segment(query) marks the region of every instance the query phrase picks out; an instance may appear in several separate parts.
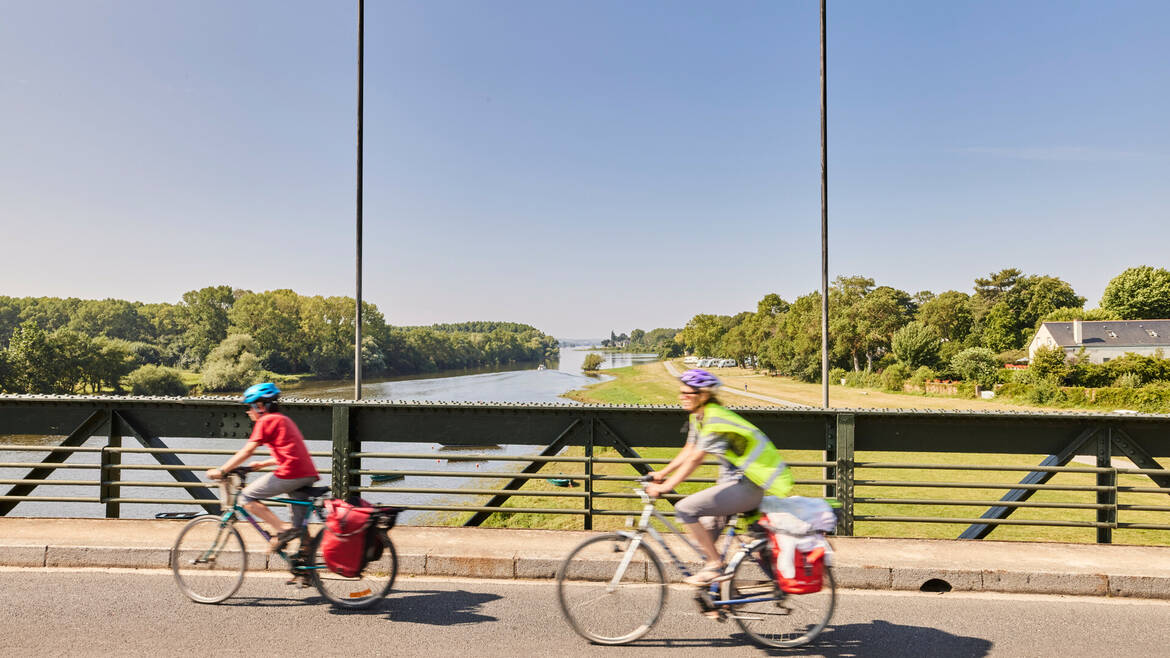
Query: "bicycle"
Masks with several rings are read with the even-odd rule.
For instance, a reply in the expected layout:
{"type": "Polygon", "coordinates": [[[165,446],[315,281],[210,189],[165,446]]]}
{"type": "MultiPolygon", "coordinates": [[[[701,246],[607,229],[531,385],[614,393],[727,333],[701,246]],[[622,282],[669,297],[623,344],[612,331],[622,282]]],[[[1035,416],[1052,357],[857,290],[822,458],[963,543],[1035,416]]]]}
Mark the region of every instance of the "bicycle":
{"type": "MultiPolygon", "coordinates": [[[[222,486],[222,513],[201,515],[190,521],[179,534],[170,554],[170,565],[180,591],[193,601],[200,603],[219,603],[231,597],[241,586],[247,569],[248,555],[236,524],[241,518],[251,524],[267,544],[272,537],[237,500],[251,469],[244,467],[226,473],[222,486]]],[[[298,552],[294,554],[283,549],[273,552],[288,563],[292,579],[288,582],[305,588],[312,584],[330,603],[343,608],[358,609],[369,607],[384,598],[391,591],[397,572],[397,554],[387,532],[395,523],[399,509],[387,507],[380,508],[370,517],[374,529],[367,537],[367,542],[375,539],[381,543],[381,557],[369,563],[355,578],[347,578],[329,570],[321,554],[322,542],[328,531],[324,526],[311,540],[307,528],[312,517],[324,524],[326,516],[322,500],[330,491],[329,487],[306,486],[290,494],[305,498],[271,498],[262,500],[305,507],[304,523],[300,527],[298,552]]],[[[367,545],[367,557],[372,557],[377,549],[367,545]]]]}
{"type": "MultiPolygon", "coordinates": [[[[576,633],[594,643],[608,645],[626,644],[642,637],[655,625],[665,605],[668,588],[662,560],[647,540],[647,536],[666,552],[675,568],[688,577],[692,573],[676,555],[650,521],[656,518],[701,560],[703,553],[656,508],[653,499],[645,492],[645,477],[640,488],[634,490],[642,498],[643,510],[634,529],[590,537],[571,551],[557,571],[557,593],[562,613],[576,633]],[[615,553],[622,554],[619,560],[613,559],[615,553]]],[[[723,622],[730,617],[754,643],[767,648],[793,648],[813,641],[829,622],[835,607],[835,582],[831,568],[826,564],[821,592],[793,596],[781,590],[774,572],[774,558],[767,532],[757,524],[750,525],[746,538],[735,533],[739,514],[729,519],[722,555],[727,568],[718,580],[698,591],[695,598],[704,614],[723,622]]]]}

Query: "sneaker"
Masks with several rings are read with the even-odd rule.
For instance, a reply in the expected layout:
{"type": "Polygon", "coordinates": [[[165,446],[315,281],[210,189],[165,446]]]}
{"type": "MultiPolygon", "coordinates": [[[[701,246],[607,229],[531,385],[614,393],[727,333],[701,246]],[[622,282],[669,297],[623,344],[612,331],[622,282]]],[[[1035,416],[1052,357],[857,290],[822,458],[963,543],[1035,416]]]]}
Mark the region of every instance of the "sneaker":
{"type": "Polygon", "coordinates": [[[310,586],[309,580],[307,576],[303,574],[294,574],[284,583],[287,585],[295,586],[299,589],[303,589],[310,586]]]}
{"type": "Polygon", "coordinates": [[[292,540],[296,538],[299,534],[298,528],[289,528],[272,537],[269,542],[268,549],[268,553],[274,553],[280,550],[292,540]]]}
{"type": "Polygon", "coordinates": [[[726,580],[731,576],[724,574],[725,568],[723,565],[707,565],[695,574],[683,579],[683,583],[696,586],[705,586],[715,582],[726,580]]]}

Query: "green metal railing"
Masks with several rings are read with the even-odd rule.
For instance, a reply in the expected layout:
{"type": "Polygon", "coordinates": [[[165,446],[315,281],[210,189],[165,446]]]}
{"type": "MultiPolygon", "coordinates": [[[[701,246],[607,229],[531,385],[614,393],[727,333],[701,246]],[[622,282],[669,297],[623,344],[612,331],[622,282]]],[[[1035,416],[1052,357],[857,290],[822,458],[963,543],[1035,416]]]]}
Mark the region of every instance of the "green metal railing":
{"type": "MultiPolygon", "coordinates": [[[[1069,413],[1014,413],[746,408],[739,412],[762,428],[786,454],[795,454],[796,483],[803,494],[833,496],[844,505],[840,534],[864,534],[881,524],[960,524],[960,538],[982,539],[1001,526],[1029,526],[1091,530],[1098,542],[1112,542],[1114,531],[1170,531],[1169,473],[1156,459],[1170,457],[1170,416],[1069,413]],[[1112,457],[1128,457],[1134,468],[1115,467],[1112,457]],[[993,463],[1008,456],[1021,463],[993,463]],[[1020,519],[1020,510],[1041,516],[1020,519]]],[[[645,448],[680,447],[683,413],[674,408],[547,405],[421,404],[312,400],[286,402],[285,408],[311,440],[328,437],[330,450],[313,450],[314,459],[326,466],[334,495],[361,494],[382,502],[458,517],[468,525],[479,525],[494,513],[579,515],[588,529],[596,518],[629,514],[633,502],[632,481],[666,459],[645,459],[645,448]],[[446,455],[393,449],[394,445],[436,443],[471,451],[447,456],[452,460],[482,463],[488,467],[473,471],[422,464],[446,455]],[[533,455],[493,454],[475,448],[486,444],[531,446],[533,455]],[[524,488],[531,481],[562,477],[581,485],[570,489],[524,488]],[[374,475],[404,478],[394,483],[370,482],[374,475]],[[430,484],[451,477],[464,487],[430,484]]],[[[104,505],[104,516],[118,518],[125,504],[188,505],[217,510],[218,498],[199,472],[226,459],[250,432],[250,423],[235,401],[209,398],[179,399],[23,396],[0,396],[0,435],[62,435],[56,445],[16,445],[0,436],[0,469],[17,472],[0,478],[0,516],[28,501],[104,505]],[[173,447],[160,437],[236,440],[221,447],[173,447]],[[35,495],[41,486],[93,489],[89,495],[35,495]],[[146,471],[167,473],[167,481],[144,479],[146,471]],[[36,455],[22,462],[5,458],[20,452],[36,455]],[[125,489],[147,489],[150,495],[125,495],[125,489]],[[61,469],[71,477],[53,477],[61,469]]]]}

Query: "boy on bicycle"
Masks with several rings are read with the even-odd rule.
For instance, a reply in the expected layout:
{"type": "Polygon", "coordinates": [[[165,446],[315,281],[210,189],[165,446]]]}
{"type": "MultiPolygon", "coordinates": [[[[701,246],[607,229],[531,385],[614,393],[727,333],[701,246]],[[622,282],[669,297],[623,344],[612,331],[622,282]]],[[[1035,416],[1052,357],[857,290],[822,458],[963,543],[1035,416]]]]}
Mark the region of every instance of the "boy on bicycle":
{"type": "Polygon", "coordinates": [[[303,524],[305,512],[301,505],[293,505],[291,525],[280,520],[261,500],[291,493],[316,481],[319,477],[301,433],[293,421],[279,411],[278,400],[280,390],[272,383],[262,383],[251,386],[244,392],[242,402],[249,406],[247,413],[255,425],[247,443],[221,467],[209,469],[206,474],[210,479],[219,480],[228,472],[240,466],[262,445],[267,446],[273,458],[250,463],[247,467],[254,471],[269,466],[277,466],[275,471],[267,474],[246,487],[240,494],[246,509],[273,529],[273,536],[269,543],[269,552],[276,552],[298,535],[303,524]]]}

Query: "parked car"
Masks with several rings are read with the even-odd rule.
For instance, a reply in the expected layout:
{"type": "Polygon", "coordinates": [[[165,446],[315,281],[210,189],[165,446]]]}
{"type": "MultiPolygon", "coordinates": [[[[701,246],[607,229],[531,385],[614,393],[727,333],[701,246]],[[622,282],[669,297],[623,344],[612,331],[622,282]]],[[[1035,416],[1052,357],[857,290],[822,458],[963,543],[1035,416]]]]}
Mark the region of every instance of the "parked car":
{"type": "Polygon", "coordinates": [[[687,364],[693,365],[698,363],[699,359],[697,356],[688,356],[684,358],[684,363],[687,364]]]}

